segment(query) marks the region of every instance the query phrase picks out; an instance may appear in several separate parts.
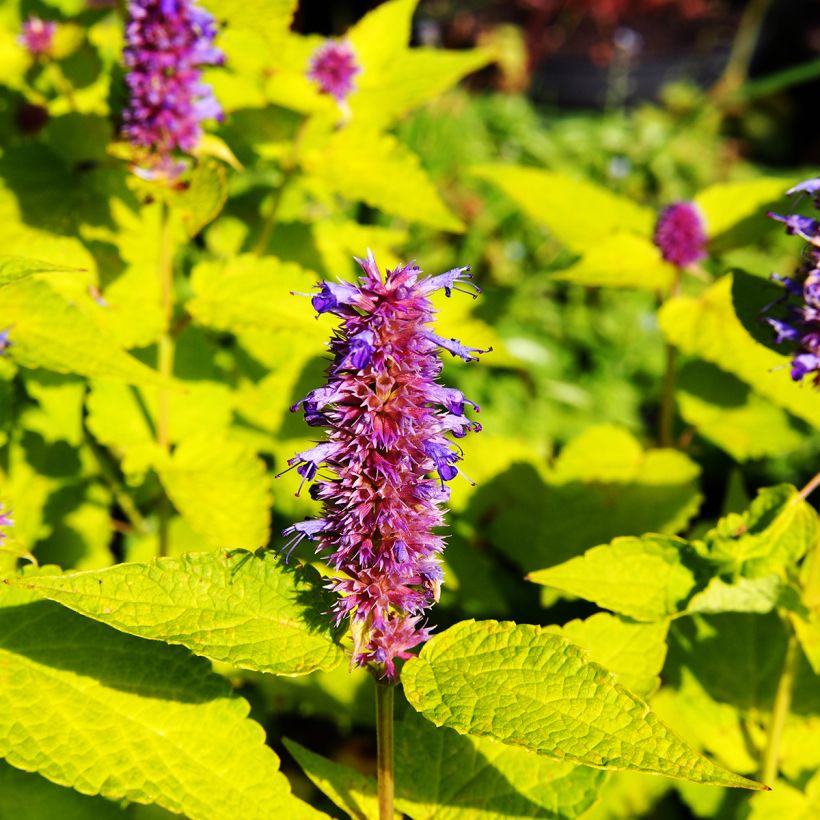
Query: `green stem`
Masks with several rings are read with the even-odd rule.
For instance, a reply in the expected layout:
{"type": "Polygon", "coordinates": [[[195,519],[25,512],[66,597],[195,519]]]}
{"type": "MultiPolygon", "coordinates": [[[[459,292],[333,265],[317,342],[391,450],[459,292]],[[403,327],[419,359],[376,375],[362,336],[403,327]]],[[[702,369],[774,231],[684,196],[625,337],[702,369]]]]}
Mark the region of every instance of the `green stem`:
{"type": "Polygon", "coordinates": [[[784,621],[789,634],[784,662],[776,692],[769,724],[766,744],[761,764],[760,777],[763,783],[771,785],[777,778],[779,768],[780,748],[785,722],[790,710],[793,690],[799,655],[797,639],[788,621],[784,621]]]}
{"type": "Polygon", "coordinates": [[[377,765],[378,781],[379,820],[393,820],[394,814],[394,740],[393,735],[394,725],[393,716],[394,694],[394,686],[388,682],[380,680],[376,682],[377,765]]]}
{"type": "Polygon", "coordinates": [[[253,253],[257,256],[262,255],[266,249],[272,232],[277,220],[279,211],[284,193],[294,175],[295,167],[289,167],[285,171],[281,182],[274,195],[270,210],[262,225],[256,242],[253,248],[253,253]]]}
{"type": "MultiPolygon", "coordinates": [[[[661,403],[659,415],[659,423],[658,440],[661,447],[669,447],[674,445],[673,432],[675,408],[675,392],[677,372],[677,364],[678,356],[676,348],[667,342],[665,348],[666,363],[662,389],[661,403]]],[[[677,268],[672,284],[664,302],[678,295],[680,288],[682,271],[677,268]]]]}
{"type": "MultiPolygon", "coordinates": [[[[158,401],[157,442],[166,455],[170,455],[171,444],[170,437],[170,389],[168,385],[173,375],[174,359],[174,340],[172,326],[174,302],[173,297],[173,275],[171,225],[170,212],[167,204],[163,202],[160,229],[160,249],[158,267],[158,274],[160,279],[161,305],[164,321],[164,330],[159,343],[158,370],[163,383],[159,388],[158,401]]],[[[159,512],[159,556],[168,555],[169,543],[169,532],[170,506],[167,494],[163,491],[159,512]]]]}
{"type": "Polygon", "coordinates": [[[747,78],[750,65],[771,0],[749,0],[742,15],[726,67],[720,79],[716,84],[712,92],[713,97],[719,99],[731,96],[737,92],[743,85],[747,78]]]}
{"type": "Polygon", "coordinates": [[[805,500],[820,484],[820,472],[818,472],[799,492],[800,497],[805,500]]]}

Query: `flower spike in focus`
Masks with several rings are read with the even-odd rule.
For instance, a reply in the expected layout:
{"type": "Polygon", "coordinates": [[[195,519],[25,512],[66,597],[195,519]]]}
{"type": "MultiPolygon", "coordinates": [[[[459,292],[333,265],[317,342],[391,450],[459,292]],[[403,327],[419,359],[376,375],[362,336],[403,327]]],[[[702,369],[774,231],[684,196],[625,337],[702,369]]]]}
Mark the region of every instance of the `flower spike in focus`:
{"type": "Polygon", "coordinates": [[[371,253],[359,263],[363,272],[357,282],[322,283],[311,301],[317,312],[335,314],[341,322],[330,343],[331,360],[327,384],[314,390],[290,409],[303,408],[308,425],[326,427],[329,438],[287,461],[311,485],[310,496],[323,503],[323,517],[286,528],[288,554],[304,539],[317,540],[317,550],[338,573],[327,585],[339,596],[331,611],[337,623],[349,618],[354,636],[354,661],[360,665],[375,664],[389,680],[397,677],[396,661],[410,657],[410,650],[427,640],[431,631],[422,621],[425,612],[438,600],[442,577],[440,558],[445,539],[436,532],[443,522],[443,506],[450,497],[447,483],[458,476],[462,450],[453,440],[481,427],[465,416],[465,407],[479,408],[458,390],[440,385],[440,347],[471,362],[483,351],[437,336],[430,328],[435,311],[428,297],[434,290],[478,292],[466,267],[428,278],[414,263],[381,273],[371,253]]]}

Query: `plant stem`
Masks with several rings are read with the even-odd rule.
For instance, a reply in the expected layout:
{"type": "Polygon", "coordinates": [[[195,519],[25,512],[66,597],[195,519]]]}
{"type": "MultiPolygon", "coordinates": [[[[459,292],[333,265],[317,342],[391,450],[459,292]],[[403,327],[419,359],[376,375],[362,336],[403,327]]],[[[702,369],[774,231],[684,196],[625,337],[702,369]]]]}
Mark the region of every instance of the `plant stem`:
{"type": "Polygon", "coordinates": [[[378,780],[379,814],[380,820],[393,820],[394,814],[393,802],[394,798],[394,754],[393,721],[394,687],[390,682],[378,680],[376,684],[377,764],[378,780]]]}
{"type": "Polygon", "coordinates": [[[805,500],[820,484],[820,472],[818,472],[799,492],[800,497],[805,500]]]}
{"type": "MultiPolygon", "coordinates": [[[[661,404],[659,414],[659,426],[658,437],[659,445],[663,447],[674,446],[673,435],[675,404],[675,393],[678,355],[675,347],[666,342],[665,347],[666,363],[662,389],[661,404]]],[[[667,295],[663,302],[679,294],[682,271],[678,268],[675,273],[674,279],[667,295]]]]}
{"type": "Polygon", "coordinates": [[[766,745],[761,764],[760,777],[763,783],[770,785],[776,780],[779,768],[780,747],[785,722],[790,710],[794,683],[799,655],[797,639],[791,626],[788,621],[783,620],[789,635],[784,662],[776,692],[769,725],[766,745]]]}
{"type": "MultiPolygon", "coordinates": [[[[158,368],[161,379],[166,383],[159,387],[158,398],[157,442],[166,455],[170,455],[170,389],[167,384],[173,376],[174,356],[174,341],[172,326],[174,302],[173,297],[173,276],[171,226],[170,211],[167,203],[163,203],[160,220],[160,246],[158,267],[161,295],[161,305],[164,321],[164,330],[159,343],[158,368]]],[[[170,516],[170,506],[167,494],[163,491],[159,511],[159,556],[168,555],[169,541],[168,527],[170,516]]]]}
{"type": "Polygon", "coordinates": [[[742,15],[725,70],[711,92],[713,98],[718,99],[729,97],[738,91],[747,79],[749,69],[759,37],[771,0],[749,0],[742,15]]]}
{"type": "Polygon", "coordinates": [[[282,180],[274,195],[270,210],[262,225],[256,242],[253,248],[253,253],[257,256],[262,255],[267,247],[271,234],[276,222],[284,193],[290,182],[296,169],[292,166],[285,169],[282,180]]]}

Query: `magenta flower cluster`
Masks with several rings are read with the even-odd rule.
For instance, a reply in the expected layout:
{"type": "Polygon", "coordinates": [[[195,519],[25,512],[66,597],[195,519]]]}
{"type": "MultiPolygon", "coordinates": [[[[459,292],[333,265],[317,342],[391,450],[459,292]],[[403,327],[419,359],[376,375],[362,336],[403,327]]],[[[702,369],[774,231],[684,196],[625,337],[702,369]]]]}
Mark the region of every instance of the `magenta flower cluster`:
{"type": "Polygon", "coordinates": [[[308,74],[308,78],[316,82],[321,93],[333,96],[339,103],[343,103],[347,97],[355,88],[354,79],[361,69],[357,63],[355,54],[349,43],[329,41],[323,44],[315,51],[310,60],[308,74]]]}
{"type": "Polygon", "coordinates": [[[22,24],[22,31],[18,39],[19,43],[33,56],[40,56],[48,54],[51,49],[55,32],[57,27],[56,22],[46,21],[32,15],[22,24]]]}
{"type": "Polygon", "coordinates": [[[437,276],[426,276],[413,264],[380,273],[372,254],[359,261],[364,273],[356,283],[322,283],[311,302],[318,313],[334,313],[342,322],[329,344],[332,357],[327,384],[314,390],[291,409],[302,406],[308,425],[327,428],[328,438],[288,461],[307,484],[312,497],[323,502],[323,518],[300,522],[285,530],[291,551],[304,538],[318,541],[317,552],[328,554],[328,562],[339,574],[328,586],[340,596],[332,609],[337,623],[348,617],[353,623],[354,659],[359,665],[378,664],[390,680],[396,677],[395,659],[408,659],[410,650],[429,638],[429,630],[423,623],[423,613],[438,600],[442,574],[439,558],[445,540],[435,531],[444,523],[442,506],[450,498],[447,483],[458,474],[461,449],[453,441],[481,428],[465,416],[465,405],[476,406],[455,389],[442,386],[438,381],[442,366],[439,348],[470,362],[485,351],[466,347],[456,340],[441,338],[430,329],[434,311],[428,295],[442,288],[449,297],[452,291],[473,287],[468,268],[458,268],[437,276]]]}
{"type": "Polygon", "coordinates": [[[6,537],[6,533],[2,532],[2,529],[10,526],[13,524],[13,520],[10,516],[10,512],[5,510],[4,505],[0,502],[0,544],[6,537]]]}
{"type": "MultiPolygon", "coordinates": [[[[814,386],[820,386],[820,222],[810,217],[797,214],[783,215],[770,212],[770,217],[785,224],[787,233],[799,236],[808,243],[803,256],[803,263],[794,277],[782,277],[775,274],[772,278],[784,284],[786,291],[785,300],[787,313],[781,318],[768,317],[767,321],[776,331],[776,343],[789,343],[793,351],[791,374],[793,380],[800,381],[805,377],[813,374],[814,386]]],[[[820,209],[820,179],[811,179],[794,186],[786,194],[809,194],[812,198],[814,207],[820,209]]]]}
{"type": "Polygon", "coordinates": [[[682,269],[706,257],[707,236],[704,221],[699,210],[695,204],[690,202],[676,202],[663,209],[657,221],[654,233],[654,242],[659,249],[664,260],[682,269]]]}
{"type": "Polygon", "coordinates": [[[210,119],[221,120],[222,111],[209,86],[201,81],[201,66],[222,64],[224,56],[213,44],[217,29],[213,17],[190,0],[130,0],[124,55],[129,99],[124,115],[123,134],[132,144],[147,152],[150,165],[161,172],[176,173],[180,167],[171,159],[174,151],[190,152],[195,148],[202,134],[202,121],[210,119]]]}

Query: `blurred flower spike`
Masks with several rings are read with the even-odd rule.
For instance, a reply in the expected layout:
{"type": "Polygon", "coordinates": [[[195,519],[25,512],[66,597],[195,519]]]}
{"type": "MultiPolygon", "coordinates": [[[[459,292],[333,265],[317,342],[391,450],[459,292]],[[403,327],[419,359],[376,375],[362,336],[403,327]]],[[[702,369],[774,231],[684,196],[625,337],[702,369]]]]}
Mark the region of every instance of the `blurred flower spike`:
{"type": "Polygon", "coordinates": [[[10,512],[5,509],[4,505],[0,502],[0,544],[6,537],[6,533],[1,530],[12,525],[13,523],[10,512]]]}
{"type": "Polygon", "coordinates": [[[33,56],[38,57],[47,55],[51,50],[54,36],[57,26],[56,22],[46,21],[32,15],[22,24],[22,31],[18,39],[19,43],[33,56]]]}
{"type": "Polygon", "coordinates": [[[707,241],[706,226],[700,211],[693,202],[676,202],[664,208],[660,214],[655,228],[653,240],[659,249],[664,260],[680,268],[685,268],[705,258],[707,241]]]}
{"type": "Polygon", "coordinates": [[[124,115],[123,134],[130,143],[143,153],[141,175],[149,177],[175,177],[186,166],[174,158],[175,151],[190,152],[194,150],[202,135],[202,121],[222,119],[222,111],[209,86],[201,81],[201,66],[223,64],[225,55],[213,45],[217,30],[214,18],[189,0],[129,0],[124,57],[129,98],[124,115]]]}
{"type": "Polygon", "coordinates": [[[321,93],[333,96],[339,104],[344,103],[348,95],[355,89],[354,78],[361,72],[361,68],[356,61],[356,56],[350,44],[346,42],[327,41],[318,48],[311,57],[307,77],[318,84],[321,93]]]}
{"type": "Polygon", "coordinates": [[[10,338],[10,334],[11,328],[6,328],[0,332],[0,356],[4,355],[6,352],[13,344],[10,338]]]}
{"type": "Polygon", "coordinates": [[[327,440],[294,456],[288,463],[308,484],[313,498],[323,502],[323,518],[298,523],[284,530],[290,551],[304,539],[314,540],[338,575],[327,585],[340,596],[331,610],[337,623],[351,618],[356,664],[376,664],[390,680],[397,676],[395,660],[410,658],[409,650],[427,640],[431,631],[422,622],[424,613],[438,600],[442,574],[439,558],[445,540],[434,531],[443,525],[443,506],[449,499],[447,482],[458,476],[462,450],[449,437],[461,438],[481,427],[465,416],[465,404],[479,409],[458,390],[439,385],[441,348],[469,362],[488,351],[466,347],[456,340],[439,337],[430,328],[435,311],[428,295],[442,288],[448,296],[456,289],[475,297],[479,291],[466,266],[437,276],[424,276],[415,263],[381,273],[371,253],[366,260],[357,260],[364,273],[355,284],[323,282],[311,302],[317,313],[330,313],[342,320],[329,345],[332,357],[327,382],[290,409],[302,407],[308,424],[328,428],[327,440]]]}
{"type": "MultiPolygon", "coordinates": [[[[803,263],[794,277],[782,277],[776,274],[771,277],[785,286],[784,300],[786,304],[786,315],[781,318],[767,318],[767,322],[775,329],[777,344],[788,343],[793,349],[791,373],[792,380],[799,381],[812,374],[815,387],[820,386],[820,222],[808,216],[793,214],[783,215],[770,212],[769,217],[785,224],[787,233],[800,237],[808,243],[803,256],[803,263]]],[[[811,179],[794,186],[786,194],[809,194],[815,208],[820,208],[820,179],[811,179]]]]}

